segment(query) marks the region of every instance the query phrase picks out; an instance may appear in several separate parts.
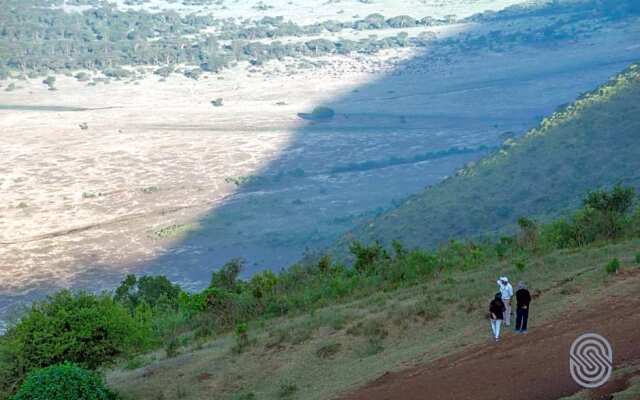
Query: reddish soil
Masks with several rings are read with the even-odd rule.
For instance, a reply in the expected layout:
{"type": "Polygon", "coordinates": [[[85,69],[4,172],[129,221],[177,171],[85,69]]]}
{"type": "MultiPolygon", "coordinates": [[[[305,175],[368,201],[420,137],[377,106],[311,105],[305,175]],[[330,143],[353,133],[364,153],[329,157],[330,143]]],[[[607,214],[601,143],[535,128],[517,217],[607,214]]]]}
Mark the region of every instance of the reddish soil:
{"type": "MultiPolygon", "coordinates": [[[[386,400],[390,399],[409,400],[462,400],[466,399],[481,400],[553,400],[574,394],[581,389],[571,378],[569,370],[569,350],[572,343],[581,334],[591,332],[601,334],[609,340],[613,349],[614,369],[640,362],[640,298],[611,298],[586,312],[568,315],[558,315],[557,321],[533,327],[529,334],[523,335],[507,332],[500,343],[491,342],[473,347],[466,351],[446,357],[425,365],[398,372],[388,372],[364,387],[342,396],[342,400],[386,400]]],[[[590,395],[595,399],[610,398],[609,394],[624,389],[628,376],[613,380],[590,395]]],[[[535,317],[535,306],[531,311],[535,317]]]]}

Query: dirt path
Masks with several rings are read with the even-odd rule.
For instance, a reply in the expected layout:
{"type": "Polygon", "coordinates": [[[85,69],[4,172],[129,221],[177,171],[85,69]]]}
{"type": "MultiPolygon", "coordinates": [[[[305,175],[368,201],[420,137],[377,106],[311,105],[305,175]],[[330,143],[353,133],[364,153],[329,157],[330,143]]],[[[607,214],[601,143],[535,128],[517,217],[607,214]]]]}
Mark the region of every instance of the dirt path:
{"type": "MultiPolygon", "coordinates": [[[[572,380],[569,370],[569,350],[572,343],[580,334],[591,332],[601,334],[609,340],[613,349],[614,369],[640,361],[640,298],[611,298],[588,312],[559,316],[557,321],[538,326],[526,335],[517,335],[508,331],[500,343],[489,342],[474,347],[467,351],[440,359],[428,364],[404,371],[387,373],[362,388],[343,396],[341,400],[381,400],[385,399],[418,400],[458,400],[463,399],[484,400],[517,399],[530,400],[553,400],[576,393],[580,388],[572,380]]],[[[597,393],[600,400],[603,393],[601,388],[597,393]]],[[[608,393],[615,392],[613,386],[608,393]]]]}

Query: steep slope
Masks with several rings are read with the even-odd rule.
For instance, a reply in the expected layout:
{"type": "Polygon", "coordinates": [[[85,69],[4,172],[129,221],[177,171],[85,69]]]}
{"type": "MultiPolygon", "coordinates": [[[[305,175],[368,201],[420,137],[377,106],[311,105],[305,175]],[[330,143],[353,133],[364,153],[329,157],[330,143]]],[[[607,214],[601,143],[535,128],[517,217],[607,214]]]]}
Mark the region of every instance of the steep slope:
{"type": "Polygon", "coordinates": [[[634,64],[602,86],[547,118],[519,140],[507,140],[500,150],[473,165],[468,165],[454,176],[411,197],[398,207],[362,224],[344,237],[336,246],[341,252],[353,237],[366,241],[378,240],[385,244],[395,239],[412,246],[433,247],[452,238],[465,238],[491,236],[512,230],[519,216],[526,216],[545,221],[580,206],[580,200],[588,190],[617,183],[639,187],[640,180],[640,64],[634,64]]]}
{"type": "MultiPolygon", "coordinates": [[[[561,322],[555,321],[544,324],[528,335],[510,336],[499,345],[483,344],[459,353],[410,369],[385,374],[367,385],[344,396],[340,400],[383,400],[392,399],[415,400],[424,399],[424,393],[428,392],[431,400],[467,399],[482,400],[536,400],[557,399],[574,393],[580,388],[572,379],[567,366],[569,350],[574,340],[583,333],[596,332],[605,336],[615,350],[616,358],[615,369],[621,372],[620,390],[626,387],[625,381],[633,376],[639,376],[640,350],[636,344],[640,337],[640,332],[634,328],[640,324],[639,301],[612,297],[600,304],[594,304],[592,310],[568,315],[561,322]],[[487,384],[506,370],[510,372],[510,378],[506,379],[497,391],[495,385],[487,384]],[[634,367],[632,373],[624,374],[623,366],[634,367]]],[[[633,278],[637,287],[639,274],[635,271],[633,278]]],[[[606,394],[610,394],[612,389],[606,387],[599,390],[607,390],[606,394]]],[[[585,398],[611,398],[600,395],[585,398]]],[[[609,383],[614,385],[618,374],[609,383]]],[[[636,397],[619,397],[631,399],[636,397]]]]}

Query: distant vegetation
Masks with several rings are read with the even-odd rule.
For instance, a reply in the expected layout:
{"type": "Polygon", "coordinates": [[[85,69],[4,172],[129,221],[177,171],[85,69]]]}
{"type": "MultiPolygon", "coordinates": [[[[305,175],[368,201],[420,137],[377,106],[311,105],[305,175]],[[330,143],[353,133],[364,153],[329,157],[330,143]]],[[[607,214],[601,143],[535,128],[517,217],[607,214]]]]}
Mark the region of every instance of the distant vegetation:
{"type": "MultiPolygon", "coordinates": [[[[252,344],[246,323],[255,320],[311,312],[321,307],[425,282],[445,272],[473,270],[501,260],[508,260],[524,269],[526,259],[564,248],[581,248],[592,244],[640,237],[640,208],[635,205],[633,188],[617,186],[610,191],[598,190],[589,193],[583,201],[583,207],[570,217],[544,225],[524,217],[518,220],[519,232],[512,236],[505,236],[496,241],[468,242],[453,241],[437,250],[406,249],[400,242],[394,241],[390,250],[377,243],[367,245],[354,240],[349,246],[355,260],[352,268],[335,262],[327,255],[310,264],[297,264],[277,274],[267,270],[245,281],[239,278],[243,268],[243,260],[232,260],[213,273],[208,288],[200,292],[186,293],[163,277],[126,277],[113,295],[61,292],[43,301],[35,303],[0,339],[0,380],[5,398],[22,384],[22,391],[36,390],[26,374],[49,374],[48,367],[69,361],[88,369],[95,369],[119,359],[134,357],[136,353],[163,346],[168,357],[177,355],[183,339],[208,337],[235,330],[235,352],[240,353],[252,344]]],[[[433,319],[439,312],[427,303],[420,306],[419,314],[433,319]]],[[[336,346],[329,346],[318,351],[319,357],[330,357],[336,346]]],[[[614,273],[621,267],[615,259],[605,267],[608,273],[614,273]]],[[[353,326],[353,335],[358,329],[375,330],[375,327],[353,326]]],[[[380,342],[372,341],[370,351],[376,352],[380,342]]],[[[60,366],[76,374],[75,367],[60,366]]]]}
{"type": "MultiPolygon", "coordinates": [[[[0,17],[0,79],[45,76],[54,73],[81,71],[75,75],[80,82],[90,79],[86,71],[99,71],[112,79],[133,79],[145,73],[134,66],[157,66],[155,73],[163,77],[178,71],[191,79],[198,79],[203,72],[217,72],[239,61],[249,61],[254,65],[260,65],[269,60],[290,57],[315,57],[329,54],[374,53],[382,49],[400,47],[421,47],[433,45],[434,36],[428,32],[411,38],[405,32],[379,39],[374,36],[357,40],[316,38],[289,43],[277,42],[278,37],[302,37],[353,30],[398,29],[455,22],[455,17],[451,16],[438,20],[429,17],[415,18],[405,15],[391,17],[375,14],[350,22],[327,21],[301,26],[280,17],[265,17],[257,21],[222,20],[206,14],[181,15],[172,11],[153,12],[116,9],[107,3],[87,2],[95,7],[82,12],[63,12],[61,0],[8,0],[3,3],[3,12],[0,17]],[[189,65],[186,69],[175,68],[180,64],[189,65]],[[216,33],[207,33],[211,27],[216,33]]],[[[500,50],[517,43],[544,43],[551,40],[567,39],[590,34],[599,24],[580,24],[583,19],[613,19],[639,14],[637,2],[632,0],[614,1],[586,0],[582,2],[556,2],[545,8],[515,8],[496,14],[486,13],[470,19],[506,19],[541,14],[561,6],[567,17],[545,22],[525,31],[492,31],[486,34],[465,35],[442,40],[440,49],[433,54],[487,47],[500,50]]],[[[47,85],[55,91],[54,81],[47,79],[47,85]]],[[[16,85],[5,88],[14,91],[16,85]]]]}
{"type": "Polygon", "coordinates": [[[484,145],[481,145],[476,148],[464,147],[454,147],[443,150],[418,154],[410,158],[393,157],[382,160],[370,160],[357,163],[355,162],[344,165],[337,166],[331,169],[331,173],[338,173],[364,171],[398,165],[414,163],[448,157],[455,155],[483,152],[490,150],[490,148],[484,145]]]}
{"type": "Polygon", "coordinates": [[[327,121],[332,119],[335,115],[335,111],[328,107],[324,107],[320,106],[322,107],[317,107],[313,109],[311,113],[299,113],[298,116],[303,119],[314,121],[327,121]]]}
{"type": "Polygon", "coordinates": [[[339,253],[345,255],[351,236],[367,242],[379,241],[387,246],[397,238],[409,246],[433,248],[451,238],[497,237],[500,233],[513,232],[517,227],[515,222],[519,216],[526,215],[545,221],[565,215],[580,206],[580,200],[593,186],[610,187],[618,182],[640,188],[640,160],[637,156],[639,141],[637,133],[640,129],[640,65],[635,64],[614,78],[608,83],[589,93],[545,119],[534,129],[518,140],[508,139],[499,150],[441,182],[405,200],[400,206],[385,213],[371,221],[365,221],[338,245],[339,253]]]}

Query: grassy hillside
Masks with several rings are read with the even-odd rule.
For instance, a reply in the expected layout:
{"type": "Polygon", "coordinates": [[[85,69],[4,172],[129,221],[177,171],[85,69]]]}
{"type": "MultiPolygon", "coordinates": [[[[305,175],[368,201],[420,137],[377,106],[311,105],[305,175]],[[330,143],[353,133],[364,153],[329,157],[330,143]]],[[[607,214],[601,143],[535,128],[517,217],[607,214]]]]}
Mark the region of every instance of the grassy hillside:
{"type": "Polygon", "coordinates": [[[507,140],[499,151],[475,164],[467,166],[454,176],[409,198],[399,207],[363,224],[345,236],[338,246],[342,251],[354,237],[366,241],[378,240],[387,246],[394,238],[410,246],[433,247],[452,238],[464,238],[495,235],[515,228],[518,217],[526,216],[545,221],[579,207],[581,198],[591,189],[621,183],[636,187],[640,186],[640,81],[640,65],[634,64],[609,82],[545,119],[534,129],[517,141],[507,140]]]}
{"type": "Polygon", "coordinates": [[[535,311],[531,319],[532,330],[562,315],[577,313],[611,296],[633,296],[640,284],[636,254],[640,242],[636,239],[618,243],[558,251],[529,259],[524,269],[516,267],[511,260],[492,263],[481,269],[442,273],[435,279],[413,287],[380,292],[367,298],[329,306],[291,318],[281,318],[250,323],[248,331],[251,344],[241,353],[236,352],[237,340],[232,333],[207,341],[189,340],[176,356],[167,356],[164,351],[143,355],[107,373],[108,384],[128,399],[200,399],[209,398],[234,400],[265,399],[330,399],[348,389],[360,386],[385,372],[423,363],[489,340],[489,327],[485,317],[485,307],[495,290],[495,277],[504,273],[516,280],[526,280],[537,297],[535,311]],[[621,271],[615,275],[606,274],[604,266],[613,258],[620,259],[621,271]]]}

